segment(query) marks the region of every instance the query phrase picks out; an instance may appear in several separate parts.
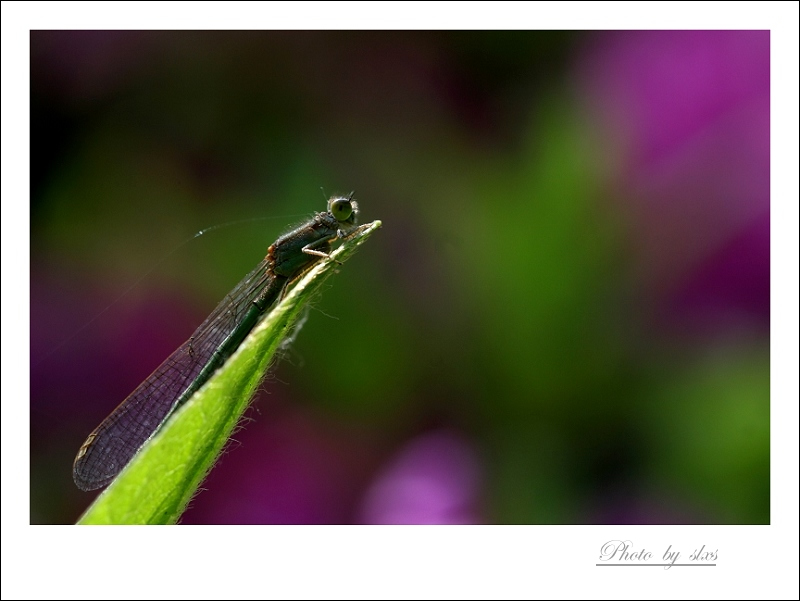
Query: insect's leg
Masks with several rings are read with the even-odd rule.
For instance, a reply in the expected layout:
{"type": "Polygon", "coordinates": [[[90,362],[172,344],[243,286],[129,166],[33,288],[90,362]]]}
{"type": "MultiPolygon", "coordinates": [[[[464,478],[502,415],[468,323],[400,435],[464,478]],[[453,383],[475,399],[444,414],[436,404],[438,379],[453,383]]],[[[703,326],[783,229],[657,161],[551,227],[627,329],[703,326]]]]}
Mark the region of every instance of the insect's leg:
{"type": "MultiPolygon", "coordinates": [[[[316,249],[315,247],[328,244],[331,238],[324,238],[308,244],[302,248],[302,252],[311,255],[317,256],[323,258],[330,258],[329,254],[322,251],[316,249]]],[[[343,263],[335,260],[334,261],[340,265],[343,263]]]]}
{"type": "Polygon", "coordinates": [[[304,253],[325,258],[329,258],[329,254],[319,250],[317,250],[317,247],[328,244],[330,240],[330,236],[325,238],[322,238],[306,245],[301,249],[304,253]]]}

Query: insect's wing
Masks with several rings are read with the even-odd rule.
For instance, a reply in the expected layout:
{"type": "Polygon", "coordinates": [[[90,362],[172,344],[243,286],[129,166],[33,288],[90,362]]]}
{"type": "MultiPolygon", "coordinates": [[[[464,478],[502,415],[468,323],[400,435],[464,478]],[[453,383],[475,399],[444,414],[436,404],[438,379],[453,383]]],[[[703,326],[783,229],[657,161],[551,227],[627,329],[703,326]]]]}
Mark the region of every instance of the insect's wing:
{"type": "Polygon", "coordinates": [[[269,280],[265,262],[262,262],[235,287],[187,341],[176,350],[91,433],[78,452],[73,468],[73,478],[78,488],[87,491],[103,487],[116,477],[142,446],[158,429],[187,388],[196,378],[214,352],[240,321],[247,309],[269,280]]]}
{"type": "Polygon", "coordinates": [[[107,485],[130,460],[146,440],[154,433],[171,409],[173,403],[192,380],[192,376],[202,368],[193,353],[191,340],[182,345],[163,363],[106,418],[89,436],[80,449],[73,465],[73,477],[76,484],[82,490],[93,490],[107,485]]]}

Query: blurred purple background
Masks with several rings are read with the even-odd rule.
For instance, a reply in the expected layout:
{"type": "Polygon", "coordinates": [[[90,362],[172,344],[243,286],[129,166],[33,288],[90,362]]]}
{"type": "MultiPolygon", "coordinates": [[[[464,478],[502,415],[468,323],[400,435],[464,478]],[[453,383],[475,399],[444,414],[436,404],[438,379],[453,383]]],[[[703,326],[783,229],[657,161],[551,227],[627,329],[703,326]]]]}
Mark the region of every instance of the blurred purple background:
{"type": "Polygon", "coordinates": [[[322,193],[356,191],[365,220],[382,219],[385,227],[332,279],[295,343],[265,382],[244,424],[184,516],[182,523],[308,524],[333,523],[769,523],[769,163],[770,39],[768,31],[510,32],[91,32],[33,31],[31,43],[31,522],[72,523],[92,500],[71,482],[71,461],[87,434],[194,329],[285,228],[325,205],[322,193]],[[203,227],[256,217],[271,218],[224,228],[181,245],[203,227]]]}

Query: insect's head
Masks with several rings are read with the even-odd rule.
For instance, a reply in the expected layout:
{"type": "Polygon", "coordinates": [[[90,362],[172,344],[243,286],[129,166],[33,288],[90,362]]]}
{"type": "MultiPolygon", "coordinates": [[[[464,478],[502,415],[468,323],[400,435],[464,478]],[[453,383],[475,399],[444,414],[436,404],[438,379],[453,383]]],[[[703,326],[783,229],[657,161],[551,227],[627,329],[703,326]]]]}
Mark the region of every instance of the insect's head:
{"type": "Polygon", "coordinates": [[[356,224],[357,217],[359,210],[357,202],[353,198],[353,191],[347,197],[331,197],[328,202],[328,211],[335,217],[338,222],[352,225],[356,224]]]}

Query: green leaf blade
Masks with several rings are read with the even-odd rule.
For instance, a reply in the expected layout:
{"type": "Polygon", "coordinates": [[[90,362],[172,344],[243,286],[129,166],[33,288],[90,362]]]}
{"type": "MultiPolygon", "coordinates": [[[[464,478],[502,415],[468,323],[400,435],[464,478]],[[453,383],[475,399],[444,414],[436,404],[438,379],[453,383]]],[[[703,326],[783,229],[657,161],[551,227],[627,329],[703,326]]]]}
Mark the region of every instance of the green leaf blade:
{"type": "Polygon", "coordinates": [[[275,353],[306,303],[319,291],[326,278],[381,226],[381,221],[375,221],[360,228],[325,259],[313,266],[262,320],[220,370],[146,442],[129,464],[78,520],[78,524],[171,524],[177,522],[229,439],[271,363],[275,353]]]}

